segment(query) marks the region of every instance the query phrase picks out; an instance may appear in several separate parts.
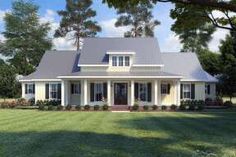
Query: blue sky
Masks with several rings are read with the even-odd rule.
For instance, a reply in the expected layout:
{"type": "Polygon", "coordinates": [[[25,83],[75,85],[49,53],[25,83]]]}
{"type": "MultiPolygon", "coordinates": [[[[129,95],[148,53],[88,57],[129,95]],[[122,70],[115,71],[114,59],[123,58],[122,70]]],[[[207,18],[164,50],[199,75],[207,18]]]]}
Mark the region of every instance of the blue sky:
{"type": "MultiPolygon", "coordinates": [[[[178,51],[181,49],[181,45],[177,36],[170,29],[174,21],[169,17],[170,8],[171,9],[175,6],[170,3],[158,3],[153,10],[154,18],[160,21],[161,25],[157,26],[155,30],[155,35],[158,39],[161,50],[169,52],[178,51]]],[[[95,19],[101,25],[103,30],[98,36],[103,37],[119,37],[123,35],[123,32],[129,28],[115,28],[114,23],[117,17],[115,9],[108,8],[106,4],[101,3],[102,0],[94,0],[93,6],[92,6],[95,11],[96,9],[97,15],[95,19]]],[[[52,30],[50,36],[58,26],[60,19],[56,12],[58,10],[65,9],[65,0],[33,0],[40,7],[39,14],[43,23],[47,21],[51,23],[52,30]]],[[[0,0],[0,31],[4,31],[4,23],[3,21],[4,13],[11,10],[11,4],[13,0],[0,0]]],[[[210,49],[214,51],[217,51],[220,39],[224,38],[225,31],[219,30],[213,35],[213,39],[209,45],[210,49]]],[[[72,42],[65,39],[53,39],[53,42],[56,49],[73,49],[72,42]]],[[[3,36],[0,36],[0,39],[3,39],[3,36]]]]}

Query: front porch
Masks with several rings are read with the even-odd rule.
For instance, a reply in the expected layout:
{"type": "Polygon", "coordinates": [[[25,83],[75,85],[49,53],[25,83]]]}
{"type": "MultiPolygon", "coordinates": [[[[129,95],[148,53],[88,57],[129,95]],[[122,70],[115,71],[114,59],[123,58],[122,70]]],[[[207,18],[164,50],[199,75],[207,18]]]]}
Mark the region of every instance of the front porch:
{"type": "Polygon", "coordinates": [[[106,104],[109,106],[117,106],[122,105],[133,106],[136,102],[140,105],[166,105],[168,106],[173,104],[180,105],[180,79],[134,79],[130,80],[126,79],[81,79],[63,79],[61,82],[61,100],[62,106],[71,105],[102,105],[106,104]]]}

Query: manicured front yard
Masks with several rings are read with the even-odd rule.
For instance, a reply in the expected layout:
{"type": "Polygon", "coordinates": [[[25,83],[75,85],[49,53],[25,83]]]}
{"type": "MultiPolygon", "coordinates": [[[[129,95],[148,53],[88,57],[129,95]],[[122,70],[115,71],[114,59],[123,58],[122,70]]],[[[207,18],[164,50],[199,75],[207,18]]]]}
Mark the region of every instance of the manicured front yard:
{"type": "Polygon", "coordinates": [[[167,156],[171,156],[175,157],[180,156],[215,156],[236,157],[236,112],[232,113],[173,113],[169,112],[161,113],[122,113],[100,112],[49,112],[14,110],[0,110],[0,157],[15,157],[68,157],[80,156],[119,157],[139,157],[143,156],[148,157],[167,156]]]}

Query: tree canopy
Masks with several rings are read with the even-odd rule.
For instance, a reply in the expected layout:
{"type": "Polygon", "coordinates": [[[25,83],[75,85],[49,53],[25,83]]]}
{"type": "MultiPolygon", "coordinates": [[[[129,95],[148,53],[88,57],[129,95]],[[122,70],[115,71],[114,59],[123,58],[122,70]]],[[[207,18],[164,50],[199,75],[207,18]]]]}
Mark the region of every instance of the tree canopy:
{"type": "Polygon", "coordinates": [[[146,4],[140,3],[142,4],[139,4],[135,7],[131,6],[127,6],[124,8],[122,8],[118,9],[117,14],[120,15],[117,20],[115,24],[116,27],[124,26],[128,26],[131,27],[129,31],[125,32],[124,36],[127,37],[153,37],[154,35],[154,29],[158,24],[159,26],[160,22],[156,20],[153,20],[152,9],[153,7],[151,3],[144,3],[146,4]]]}
{"type": "Polygon", "coordinates": [[[96,36],[97,32],[101,32],[101,27],[92,18],[96,16],[96,11],[95,11],[91,9],[92,1],[93,0],[66,0],[66,9],[64,10],[58,11],[58,14],[63,17],[62,18],[60,23],[60,27],[55,31],[54,37],[64,37],[69,34],[72,36],[72,39],[75,39],[75,44],[79,50],[80,46],[80,39],[86,37],[92,37],[96,36]]]}
{"type": "Polygon", "coordinates": [[[6,40],[2,45],[1,43],[0,51],[3,55],[8,57],[10,64],[14,66],[18,74],[27,75],[32,72],[39,63],[43,54],[44,54],[46,50],[51,49],[52,43],[51,45],[51,40],[47,36],[48,32],[50,29],[49,24],[47,23],[40,24],[39,21],[38,11],[39,7],[31,2],[22,0],[17,0],[12,3],[12,11],[6,14],[4,18],[5,24],[5,30],[3,34],[6,40]]]}

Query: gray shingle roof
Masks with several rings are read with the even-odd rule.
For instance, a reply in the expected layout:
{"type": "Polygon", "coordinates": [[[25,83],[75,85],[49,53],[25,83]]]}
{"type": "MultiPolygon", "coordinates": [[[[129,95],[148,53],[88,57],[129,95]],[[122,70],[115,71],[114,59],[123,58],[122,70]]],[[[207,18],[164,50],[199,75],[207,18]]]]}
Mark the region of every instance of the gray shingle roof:
{"type": "Polygon", "coordinates": [[[177,75],[182,76],[186,79],[190,79],[198,81],[203,81],[214,82],[218,80],[216,79],[204,71],[201,66],[198,60],[196,55],[192,53],[160,53],[159,47],[156,39],[152,38],[102,38],[100,39],[86,38],[84,43],[84,47],[81,52],[75,51],[47,51],[44,55],[35,73],[33,73],[19,80],[42,79],[56,79],[60,76],[124,76],[175,76],[177,75]],[[158,72],[125,72],[121,73],[93,72],[81,72],[79,67],[77,66],[78,62],[81,64],[104,64],[108,61],[104,58],[106,51],[125,51],[123,50],[131,51],[135,51],[137,56],[135,62],[137,64],[164,64],[162,71],[158,72]]]}
{"type": "Polygon", "coordinates": [[[46,51],[41,60],[40,63],[35,72],[29,75],[24,77],[21,79],[19,80],[32,79],[55,79],[60,75],[65,74],[69,72],[77,71],[80,69],[76,69],[75,64],[79,58],[79,53],[76,51],[46,51]]]}
{"type": "Polygon", "coordinates": [[[136,52],[135,57],[134,64],[162,64],[159,45],[157,39],[155,38],[85,38],[84,41],[83,47],[81,51],[81,59],[79,63],[82,64],[107,64],[108,62],[108,55],[106,55],[106,52],[110,51],[114,52],[115,51],[122,52],[126,51],[130,52],[136,52]]]}
{"type": "Polygon", "coordinates": [[[185,78],[183,79],[191,79],[199,81],[202,81],[215,82],[218,80],[203,70],[197,57],[195,53],[161,53],[162,59],[164,63],[164,66],[163,71],[164,71],[181,75],[185,78]]]}

